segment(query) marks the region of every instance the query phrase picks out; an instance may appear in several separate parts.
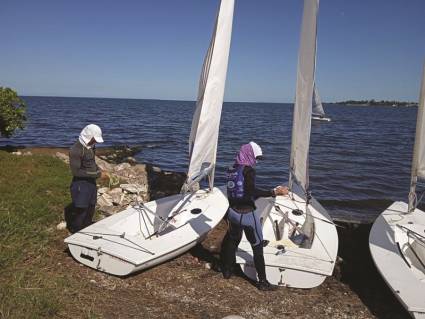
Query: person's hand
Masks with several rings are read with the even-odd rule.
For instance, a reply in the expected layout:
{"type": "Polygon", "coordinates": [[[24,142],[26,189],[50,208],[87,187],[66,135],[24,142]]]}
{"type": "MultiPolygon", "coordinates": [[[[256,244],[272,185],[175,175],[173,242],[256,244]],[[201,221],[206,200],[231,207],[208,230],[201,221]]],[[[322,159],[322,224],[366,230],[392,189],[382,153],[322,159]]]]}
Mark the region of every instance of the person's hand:
{"type": "Polygon", "coordinates": [[[283,195],[287,195],[289,191],[288,187],[280,185],[276,187],[275,186],[274,191],[276,196],[283,195]]]}

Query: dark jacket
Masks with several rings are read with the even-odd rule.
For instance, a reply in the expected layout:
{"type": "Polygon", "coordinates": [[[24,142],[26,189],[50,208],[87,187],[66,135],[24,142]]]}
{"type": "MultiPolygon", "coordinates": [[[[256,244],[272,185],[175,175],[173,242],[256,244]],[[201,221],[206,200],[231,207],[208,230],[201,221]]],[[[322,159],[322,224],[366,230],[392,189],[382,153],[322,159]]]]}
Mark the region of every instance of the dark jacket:
{"type": "Polygon", "coordinates": [[[83,179],[94,180],[99,177],[100,177],[101,173],[95,161],[95,149],[91,148],[89,149],[82,145],[80,141],[77,141],[70,149],[69,155],[71,172],[75,179],[83,179]]]}
{"type": "Polygon", "coordinates": [[[229,199],[229,204],[232,209],[238,212],[249,212],[255,210],[256,208],[254,200],[260,197],[275,197],[274,190],[263,190],[256,188],[255,183],[255,179],[256,173],[255,169],[249,166],[245,166],[243,171],[244,179],[244,197],[241,199],[229,199]]]}

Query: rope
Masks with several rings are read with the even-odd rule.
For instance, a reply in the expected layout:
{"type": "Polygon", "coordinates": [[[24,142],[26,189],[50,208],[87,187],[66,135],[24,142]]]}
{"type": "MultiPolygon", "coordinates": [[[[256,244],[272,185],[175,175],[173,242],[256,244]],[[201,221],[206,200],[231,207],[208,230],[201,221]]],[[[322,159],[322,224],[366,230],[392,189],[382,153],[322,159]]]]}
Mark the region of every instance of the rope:
{"type": "Polygon", "coordinates": [[[418,204],[419,205],[420,204],[425,194],[425,190],[424,193],[423,191],[418,201],[416,193],[415,195],[415,200],[416,202],[414,207],[416,208],[418,204]]]}
{"type": "Polygon", "coordinates": [[[141,216],[142,218],[146,229],[148,234],[148,238],[150,238],[150,233],[148,229],[147,223],[146,223],[144,215],[142,214],[142,210],[136,209],[139,213],[138,216],[139,224],[139,228],[141,233],[144,238],[144,239],[148,239],[147,238],[144,234],[142,230],[141,223],[141,216]]]}
{"type": "Polygon", "coordinates": [[[416,231],[409,229],[409,228],[402,225],[396,224],[397,227],[404,229],[409,233],[411,233],[421,238],[417,238],[422,242],[423,239],[425,239],[425,236],[421,234],[416,232],[416,231]]]}
{"type": "Polygon", "coordinates": [[[104,233],[94,232],[82,232],[80,231],[79,233],[84,235],[93,237],[93,240],[102,239],[106,241],[112,242],[127,247],[147,253],[152,255],[156,254],[125,237],[125,233],[119,234],[121,235],[115,234],[104,233]],[[102,236],[106,236],[119,237],[125,240],[138,247],[138,248],[132,246],[126,245],[122,243],[111,240],[104,237],[102,236]]]}
{"type": "MultiPolygon", "coordinates": [[[[314,232],[315,235],[319,240],[322,246],[329,258],[329,260],[327,260],[327,262],[334,263],[334,261],[324,244],[320,237],[317,233],[315,229],[314,232]]],[[[293,209],[287,206],[276,202],[274,202],[276,210],[281,212],[283,213],[281,209],[277,210],[276,207],[281,206],[285,207],[286,208],[293,209]]],[[[334,225],[337,226],[337,225],[331,222],[314,216],[310,214],[311,217],[316,218],[320,220],[334,225]]],[[[303,212],[303,214],[306,214],[306,212],[303,212]]],[[[318,259],[320,258],[314,257],[312,257],[318,259]]],[[[299,232],[303,234],[301,231],[299,232]]],[[[288,219],[289,221],[289,216],[288,219]]]]}
{"type": "MultiPolygon", "coordinates": [[[[335,224],[334,222],[311,215],[312,218],[322,221],[326,223],[328,223],[335,226],[336,227],[344,228],[345,229],[346,227],[339,225],[335,224]]],[[[281,206],[292,210],[293,208],[287,206],[280,203],[274,202],[270,200],[273,204],[281,206]]],[[[305,214],[304,210],[303,213],[304,214],[305,214]]],[[[298,209],[297,205],[296,208],[298,209]]]]}

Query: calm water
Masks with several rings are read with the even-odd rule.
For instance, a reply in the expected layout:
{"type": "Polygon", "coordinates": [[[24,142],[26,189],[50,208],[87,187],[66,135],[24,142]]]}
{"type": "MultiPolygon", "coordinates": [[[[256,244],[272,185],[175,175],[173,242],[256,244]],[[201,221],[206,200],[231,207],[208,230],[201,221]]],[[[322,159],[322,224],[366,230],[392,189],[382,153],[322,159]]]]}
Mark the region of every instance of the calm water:
{"type": "MultiPolygon", "coordinates": [[[[332,117],[331,123],[313,123],[310,153],[310,181],[313,195],[326,207],[333,216],[353,216],[360,219],[374,217],[394,200],[406,200],[410,177],[410,170],[417,108],[367,107],[355,107],[332,105],[325,105],[326,113],[332,117]]],[[[25,97],[28,107],[28,121],[26,129],[11,139],[0,139],[0,145],[49,146],[70,146],[77,138],[81,129],[91,122],[101,126],[104,133],[105,145],[127,144],[131,146],[140,145],[144,148],[136,157],[140,162],[153,163],[165,169],[183,171],[187,169],[188,153],[187,143],[195,102],[181,101],[39,97],[25,97]]],[[[240,145],[253,140],[262,146],[266,159],[257,166],[258,184],[265,187],[272,187],[287,180],[291,136],[292,104],[251,103],[225,103],[222,116],[218,152],[216,184],[223,183],[225,167],[231,164],[240,145]]]]}

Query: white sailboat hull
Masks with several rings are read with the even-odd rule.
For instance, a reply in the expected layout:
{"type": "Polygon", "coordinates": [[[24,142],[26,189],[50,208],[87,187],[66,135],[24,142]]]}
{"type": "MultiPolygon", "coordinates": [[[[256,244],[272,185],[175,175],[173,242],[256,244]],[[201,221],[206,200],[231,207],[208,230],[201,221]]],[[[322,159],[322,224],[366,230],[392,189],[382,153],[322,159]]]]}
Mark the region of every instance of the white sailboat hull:
{"type": "Polygon", "coordinates": [[[211,192],[200,190],[193,194],[171,196],[144,204],[144,211],[132,207],[102,220],[70,236],[65,240],[73,257],[80,263],[103,272],[119,276],[124,276],[156,265],[173,258],[185,252],[203,240],[210,230],[214,228],[223,217],[228,208],[228,201],[221,188],[214,188],[211,192]],[[175,216],[166,223],[162,222],[171,215],[175,216]],[[180,212],[174,215],[176,211],[180,212]]]}
{"type": "Polygon", "coordinates": [[[321,117],[312,115],[312,120],[318,121],[329,122],[331,121],[331,118],[327,117],[321,117]]]}
{"type": "Polygon", "coordinates": [[[403,202],[394,202],[391,206],[386,209],[375,221],[372,227],[369,238],[369,245],[372,257],[378,270],[394,294],[412,316],[411,317],[425,319],[425,240],[423,239],[425,235],[425,212],[417,209],[412,213],[406,214],[408,205],[403,202]]]}
{"type": "MultiPolygon", "coordinates": [[[[275,198],[261,198],[256,201],[257,208],[256,212],[262,221],[264,239],[270,242],[264,249],[264,254],[267,278],[269,282],[275,285],[299,288],[312,288],[321,284],[327,276],[332,274],[337,256],[338,246],[338,237],[335,226],[326,211],[316,200],[312,199],[309,209],[312,217],[306,219],[305,208],[305,202],[298,194],[294,194],[294,200],[287,196],[279,196],[275,198]],[[303,247],[290,240],[296,238],[290,235],[292,225],[282,217],[282,213],[287,215],[290,220],[302,226],[304,223],[305,233],[311,237],[311,247],[303,247]],[[293,209],[299,209],[303,211],[303,215],[296,215],[292,214],[293,209]],[[280,207],[280,211],[274,207],[280,207]],[[279,229],[277,234],[276,229],[279,229]]],[[[253,280],[257,280],[257,276],[253,261],[252,248],[244,235],[237,251],[237,261],[241,266],[245,274],[253,280]]]]}

